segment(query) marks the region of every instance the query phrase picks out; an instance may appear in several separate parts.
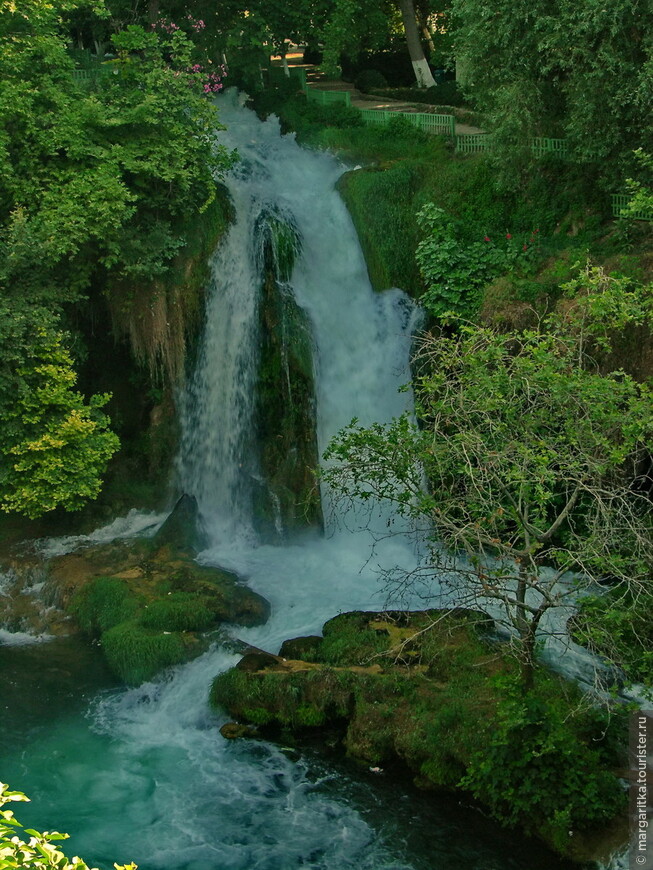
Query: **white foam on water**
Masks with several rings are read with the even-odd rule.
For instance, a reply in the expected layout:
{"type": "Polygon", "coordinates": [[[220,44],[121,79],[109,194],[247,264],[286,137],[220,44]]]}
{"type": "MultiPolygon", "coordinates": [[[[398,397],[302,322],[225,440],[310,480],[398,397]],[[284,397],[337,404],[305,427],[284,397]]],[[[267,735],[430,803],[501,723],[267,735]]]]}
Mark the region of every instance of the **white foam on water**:
{"type": "Polygon", "coordinates": [[[167,517],[169,513],[159,513],[132,509],[123,517],[115,518],[112,522],[93,531],[87,535],[64,536],[41,539],[35,543],[35,550],[45,559],[52,558],[72,552],[80,548],[97,544],[109,543],[114,540],[153,535],[167,517]]]}

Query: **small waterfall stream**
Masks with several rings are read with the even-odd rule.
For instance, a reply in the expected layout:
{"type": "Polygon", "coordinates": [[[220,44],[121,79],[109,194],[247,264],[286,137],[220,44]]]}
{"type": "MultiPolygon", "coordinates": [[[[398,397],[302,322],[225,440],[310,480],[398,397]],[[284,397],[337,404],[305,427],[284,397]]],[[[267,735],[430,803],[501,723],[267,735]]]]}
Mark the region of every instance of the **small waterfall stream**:
{"type": "MultiPolygon", "coordinates": [[[[156,681],[134,689],[107,687],[83,710],[60,708],[50,727],[25,732],[20,749],[2,759],[2,778],[29,792],[35,803],[20,814],[36,827],[74,831],[69,851],[105,868],[132,859],[144,870],[291,870],[295,868],[379,870],[546,870],[566,866],[542,850],[497,832],[477,814],[454,807],[449,797],[425,810],[386,789],[379,797],[363,782],[309,760],[294,762],[283,749],[265,743],[224,741],[216,730],[224,719],[207,709],[210,680],[238,658],[219,647],[156,681]]],[[[414,543],[400,533],[380,537],[389,519],[381,510],[368,529],[368,519],[352,512],[322,534],[308,529],[281,546],[258,543],[252,518],[252,486],[257,472],[252,427],[257,354],[257,306],[256,239],[251,230],[263,209],[272,207],[291,216],[301,233],[301,253],[291,281],[296,300],[309,317],[314,331],[319,449],[355,416],[364,424],[388,420],[409,407],[410,395],[397,389],[409,379],[408,356],[417,313],[401,291],[373,294],[351,221],[333,186],[343,169],[331,156],[304,151],[289,137],[281,137],[275,120],[264,123],[226,97],[220,114],[229,131],[220,138],[243,158],[228,182],[238,217],[213,262],[213,288],[197,371],[183,400],[183,445],[178,467],[184,490],[196,494],[210,544],[199,561],[234,569],[271,602],[273,615],[265,626],[237,630],[238,637],[274,652],[287,637],[319,632],[324,621],[343,610],[380,608],[384,603],[378,574],[384,568],[415,565],[414,543]]]]}

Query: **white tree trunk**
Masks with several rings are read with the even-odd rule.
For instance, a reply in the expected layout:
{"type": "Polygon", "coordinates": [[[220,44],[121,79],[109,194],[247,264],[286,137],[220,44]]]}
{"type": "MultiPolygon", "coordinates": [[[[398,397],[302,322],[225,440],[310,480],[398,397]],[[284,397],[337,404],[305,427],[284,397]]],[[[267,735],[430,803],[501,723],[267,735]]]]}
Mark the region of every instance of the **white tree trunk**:
{"type": "Polygon", "coordinates": [[[398,0],[404,26],[408,48],[418,87],[435,87],[436,83],[426,60],[419,36],[413,0],[398,0]]]}
{"type": "Polygon", "coordinates": [[[423,88],[434,87],[436,84],[427,61],[424,57],[420,60],[412,60],[412,64],[418,86],[418,87],[423,88]]]}

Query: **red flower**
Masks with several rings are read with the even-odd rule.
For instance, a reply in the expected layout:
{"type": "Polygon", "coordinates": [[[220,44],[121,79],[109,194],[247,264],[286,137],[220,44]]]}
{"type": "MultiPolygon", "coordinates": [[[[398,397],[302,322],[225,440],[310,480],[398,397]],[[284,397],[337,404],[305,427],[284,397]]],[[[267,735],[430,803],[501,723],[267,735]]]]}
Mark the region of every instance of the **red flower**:
{"type": "Polygon", "coordinates": [[[484,241],[489,242],[490,240],[490,239],[487,235],[484,237],[484,241]]]}
{"type": "Polygon", "coordinates": [[[506,233],[506,239],[510,240],[512,237],[510,233],[506,233]]]}
{"type": "Polygon", "coordinates": [[[527,244],[524,243],[523,246],[523,251],[526,251],[528,247],[527,244]]]}

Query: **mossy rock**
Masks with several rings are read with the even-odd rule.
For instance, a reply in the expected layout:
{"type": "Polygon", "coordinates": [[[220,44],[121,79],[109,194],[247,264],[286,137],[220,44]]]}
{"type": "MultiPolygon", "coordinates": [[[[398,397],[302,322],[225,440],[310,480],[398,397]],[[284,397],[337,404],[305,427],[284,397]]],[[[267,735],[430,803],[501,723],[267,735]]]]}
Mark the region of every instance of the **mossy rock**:
{"type": "Polygon", "coordinates": [[[519,664],[506,645],[487,637],[493,623],[486,615],[470,610],[443,611],[369,613],[355,612],[338,615],[324,625],[324,638],[298,638],[285,644],[281,652],[297,654],[297,659],[262,654],[245,667],[236,667],[216,677],[211,690],[211,704],[225,707],[238,721],[256,725],[263,736],[280,738],[289,731],[297,736],[319,730],[335,731],[348,755],[368,765],[407,766],[420,788],[468,790],[501,821],[519,825],[565,853],[569,829],[592,831],[619,812],[623,796],[612,770],[617,758],[612,738],[606,739],[609,721],[597,711],[579,711],[579,694],[576,687],[538,668],[534,692],[521,696],[512,694],[519,685],[519,664]],[[539,771],[535,782],[522,774],[531,764],[539,771]],[[588,805],[585,783],[590,783],[595,800],[588,805]]]}
{"type": "Polygon", "coordinates": [[[264,483],[254,494],[254,509],[259,532],[270,539],[278,537],[280,527],[285,531],[322,523],[320,496],[316,480],[319,458],[317,445],[315,389],[313,365],[314,345],[310,321],[293,296],[288,284],[299,248],[299,234],[293,225],[276,213],[266,212],[258,219],[257,230],[261,243],[264,274],[259,315],[261,338],[257,391],[256,426],[260,452],[260,464],[264,483]]]}
{"type": "Polygon", "coordinates": [[[178,500],[171,513],[159,529],[153,539],[153,546],[170,546],[182,552],[194,553],[202,549],[206,545],[206,540],[199,526],[199,510],[196,498],[185,493],[178,500]]]}
{"type": "Polygon", "coordinates": [[[322,643],[323,637],[315,635],[311,636],[300,637],[284,641],[279,652],[279,656],[283,658],[315,661],[318,654],[318,649],[322,643]]]}
{"type": "Polygon", "coordinates": [[[161,631],[146,628],[134,620],[120,623],[102,634],[101,645],[107,661],[112,670],[128,685],[138,685],[153,678],[163,668],[185,662],[204,649],[196,637],[186,633],[161,631]]]}
{"type": "Polygon", "coordinates": [[[152,678],[159,669],[185,661],[207,648],[203,633],[216,629],[223,622],[251,625],[264,623],[269,614],[268,602],[243,584],[235,574],[214,567],[198,565],[186,552],[154,538],[116,542],[93,547],[53,559],[49,563],[49,588],[52,598],[74,616],[81,630],[91,637],[99,640],[110,666],[121,679],[130,684],[152,678]]]}

